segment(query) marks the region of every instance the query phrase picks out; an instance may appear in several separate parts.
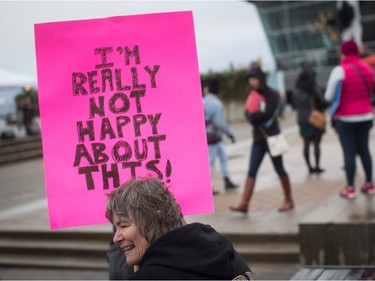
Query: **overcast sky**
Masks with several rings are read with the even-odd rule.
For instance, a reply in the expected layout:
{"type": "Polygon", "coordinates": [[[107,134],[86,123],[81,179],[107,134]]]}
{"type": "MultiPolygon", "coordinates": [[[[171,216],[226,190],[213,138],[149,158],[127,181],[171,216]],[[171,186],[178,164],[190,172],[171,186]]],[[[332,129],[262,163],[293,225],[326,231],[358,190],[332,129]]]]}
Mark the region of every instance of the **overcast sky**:
{"type": "Polygon", "coordinates": [[[0,1],[0,68],[24,74],[36,76],[36,64],[34,38],[34,24],[39,23],[109,17],[113,16],[189,10],[193,10],[200,72],[206,74],[209,70],[216,71],[228,70],[231,63],[237,68],[246,66],[255,59],[261,58],[265,69],[274,70],[274,61],[257,12],[253,4],[235,0],[225,1],[206,1],[202,0],[196,1],[160,1],[156,0],[148,1],[132,1],[128,0],[116,1],[0,1]]]}

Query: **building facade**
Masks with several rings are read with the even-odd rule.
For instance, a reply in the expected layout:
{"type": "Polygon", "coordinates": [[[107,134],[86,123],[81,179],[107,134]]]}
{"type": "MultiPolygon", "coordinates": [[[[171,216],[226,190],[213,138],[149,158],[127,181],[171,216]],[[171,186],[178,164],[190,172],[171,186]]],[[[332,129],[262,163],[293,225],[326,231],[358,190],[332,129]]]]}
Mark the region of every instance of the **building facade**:
{"type": "MultiPolygon", "coordinates": [[[[286,91],[293,87],[296,76],[300,69],[302,62],[309,61],[313,66],[318,74],[318,79],[324,86],[328,78],[328,74],[333,66],[337,65],[340,59],[338,49],[341,42],[340,33],[335,16],[336,14],[336,1],[250,1],[256,6],[272,51],[277,65],[277,70],[284,72],[286,91]]],[[[363,34],[362,38],[366,53],[370,53],[375,52],[375,1],[360,1],[361,21],[363,30],[363,34]]]]}

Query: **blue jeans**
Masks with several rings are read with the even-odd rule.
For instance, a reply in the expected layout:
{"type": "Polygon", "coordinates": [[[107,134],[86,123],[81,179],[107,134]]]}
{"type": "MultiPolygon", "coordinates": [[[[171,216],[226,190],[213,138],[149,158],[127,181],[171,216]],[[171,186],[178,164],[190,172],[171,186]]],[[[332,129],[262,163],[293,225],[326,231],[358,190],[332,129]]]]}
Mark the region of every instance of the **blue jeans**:
{"type": "Polygon", "coordinates": [[[369,148],[369,132],[372,127],[373,123],[372,121],[358,122],[353,123],[351,122],[346,122],[339,120],[335,120],[335,128],[338,134],[339,138],[343,151],[346,175],[347,181],[348,186],[354,186],[354,177],[356,169],[356,163],[355,158],[357,153],[359,155],[363,166],[366,178],[366,182],[372,182],[372,160],[369,148]]]}
{"type": "Polygon", "coordinates": [[[208,145],[210,167],[211,175],[213,171],[215,166],[216,155],[217,157],[218,155],[220,162],[221,172],[223,177],[229,177],[228,166],[227,168],[228,163],[228,159],[227,154],[225,150],[224,144],[221,140],[219,143],[213,144],[208,145]]]}
{"type": "MultiPolygon", "coordinates": [[[[261,163],[263,159],[266,152],[270,153],[269,152],[268,146],[266,140],[261,140],[263,141],[253,141],[251,149],[250,162],[249,164],[248,177],[252,177],[255,178],[261,163]]],[[[269,154],[271,158],[273,166],[275,170],[280,177],[287,176],[287,174],[283,166],[282,160],[282,156],[273,157],[269,154]]]]}

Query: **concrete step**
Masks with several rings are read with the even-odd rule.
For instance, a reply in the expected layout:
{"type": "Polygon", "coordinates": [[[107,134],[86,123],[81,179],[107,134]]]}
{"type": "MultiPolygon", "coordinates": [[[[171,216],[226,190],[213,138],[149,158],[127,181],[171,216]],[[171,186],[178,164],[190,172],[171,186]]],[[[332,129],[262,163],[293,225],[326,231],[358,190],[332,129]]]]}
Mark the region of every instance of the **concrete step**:
{"type": "Polygon", "coordinates": [[[19,266],[37,268],[46,268],[85,269],[101,269],[108,270],[107,253],[109,246],[111,237],[111,233],[107,232],[102,232],[63,230],[51,231],[35,230],[0,230],[0,266],[14,267],[19,266]]]}
{"type": "Polygon", "coordinates": [[[107,254],[111,237],[111,233],[106,232],[64,231],[42,231],[25,230],[21,231],[5,230],[0,230],[0,266],[20,266],[38,268],[55,268],[78,269],[108,269],[107,254]]]}
{"type": "Polygon", "coordinates": [[[0,238],[20,239],[18,240],[26,239],[35,241],[36,240],[45,240],[43,241],[56,240],[96,240],[101,241],[103,240],[110,241],[111,237],[111,233],[107,231],[76,231],[72,228],[73,229],[59,230],[41,230],[15,229],[17,230],[9,229],[0,229],[0,238]]]}
{"type": "Polygon", "coordinates": [[[15,151],[17,147],[20,150],[26,150],[30,148],[37,147],[41,147],[41,139],[39,136],[38,138],[32,137],[33,138],[28,138],[10,141],[9,140],[5,141],[4,140],[0,141],[0,154],[6,154],[6,153],[15,151]]]}
{"type": "Polygon", "coordinates": [[[28,151],[36,149],[41,149],[42,147],[41,142],[39,141],[32,141],[34,142],[22,143],[15,145],[10,146],[0,147],[0,155],[2,156],[14,154],[14,153],[28,151]]]}
{"type": "Polygon", "coordinates": [[[34,136],[20,137],[20,138],[5,140],[0,139],[0,150],[1,150],[7,147],[17,146],[18,145],[30,143],[34,142],[39,143],[41,142],[41,137],[40,135],[36,135],[34,136]]]}
{"type": "Polygon", "coordinates": [[[252,262],[248,264],[253,273],[255,280],[290,280],[293,275],[301,268],[299,263],[282,262],[252,262]]]}
{"type": "Polygon", "coordinates": [[[109,241],[91,242],[93,241],[20,241],[5,239],[0,239],[0,248],[3,252],[7,252],[16,254],[20,254],[32,252],[35,255],[47,255],[51,254],[56,255],[64,255],[83,256],[87,255],[94,256],[100,256],[108,250],[109,245],[109,241]]]}
{"type": "Polygon", "coordinates": [[[283,234],[276,234],[268,233],[254,234],[234,233],[230,233],[228,234],[224,233],[222,234],[229,238],[232,242],[233,243],[249,243],[247,242],[256,243],[299,243],[299,238],[298,234],[293,234],[289,233],[283,234]]]}
{"type": "Polygon", "coordinates": [[[272,262],[299,263],[299,245],[294,243],[264,243],[258,244],[248,243],[246,244],[234,244],[235,248],[248,263],[257,262],[261,261],[270,263],[272,262]]]}
{"type": "Polygon", "coordinates": [[[60,256],[52,255],[44,256],[46,255],[38,256],[33,253],[18,255],[19,254],[0,253],[0,267],[9,266],[41,268],[53,268],[76,269],[108,269],[108,264],[106,255],[101,257],[83,256],[76,256],[68,255],[60,256]]]}
{"type": "Polygon", "coordinates": [[[9,265],[5,267],[0,267],[0,275],[2,280],[108,280],[109,272],[108,274],[108,269],[100,269],[96,268],[82,269],[76,268],[78,269],[57,268],[51,267],[49,268],[29,267],[13,265],[9,265]]]}
{"type": "Polygon", "coordinates": [[[31,136],[9,140],[0,140],[0,165],[3,165],[19,161],[35,158],[42,157],[42,145],[41,136],[39,135],[37,136],[31,136]]]}
{"type": "Polygon", "coordinates": [[[235,248],[248,263],[255,262],[280,262],[299,263],[299,239],[297,234],[254,234],[248,235],[240,233],[235,234],[231,233],[226,235],[232,242],[235,248]]]}
{"type": "Polygon", "coordinates": [[[42,148],[36,148],[25,151],[17,151],[13,153],[4,155],[0,155],[0,165],[3,165],[16,162],[19,161],[27,160],[29,159],[41,157],[43,156],[42,148]]]}
{"type": "MultiPolygon", "coordinates": [[[[75,231],[66,231],[62,230],[52,231],[27,231],[0,230],[0,265],[13,266],[50,267],[61,267],[73,269],[75,268],[84,269],[90,268],[107,269],[107,253],[111,237],[111,232],[75,231]]],[[[297,263],[299,256],[299,246],[294,235],[271,235],[269,234],[261,235],[228,234],[227,237],[233,241],[234,246],[245,260],[250,264],[254,262],[281,263],[297,263]]]]}

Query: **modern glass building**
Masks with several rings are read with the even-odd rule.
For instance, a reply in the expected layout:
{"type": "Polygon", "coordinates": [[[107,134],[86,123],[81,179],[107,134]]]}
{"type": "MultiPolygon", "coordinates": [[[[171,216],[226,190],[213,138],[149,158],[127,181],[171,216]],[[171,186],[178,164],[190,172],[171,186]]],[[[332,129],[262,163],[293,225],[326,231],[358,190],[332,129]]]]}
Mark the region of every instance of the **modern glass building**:
{"type": "MultiPolygon", "coordinates": [[[[303,61],[310,61],[318,74],[318,78],[323,84],[327,80],[329,71],[339,62],[338,48],[340,44],[340,33],[337,27],[326,23],[335,18],[334,17],[336,10],[336,1],[327,0],[325,1],[250,1],[256,6],[277,65],[277,70],[282,70],[285,74],[285,84],[286,88],[293,84],[293,80],[298,72],[303,61]]],[[[367,52],[375,51],[375,1],[360,1],[360,8],[362,17],[363,37],[364,46],[367,52]]]]}

